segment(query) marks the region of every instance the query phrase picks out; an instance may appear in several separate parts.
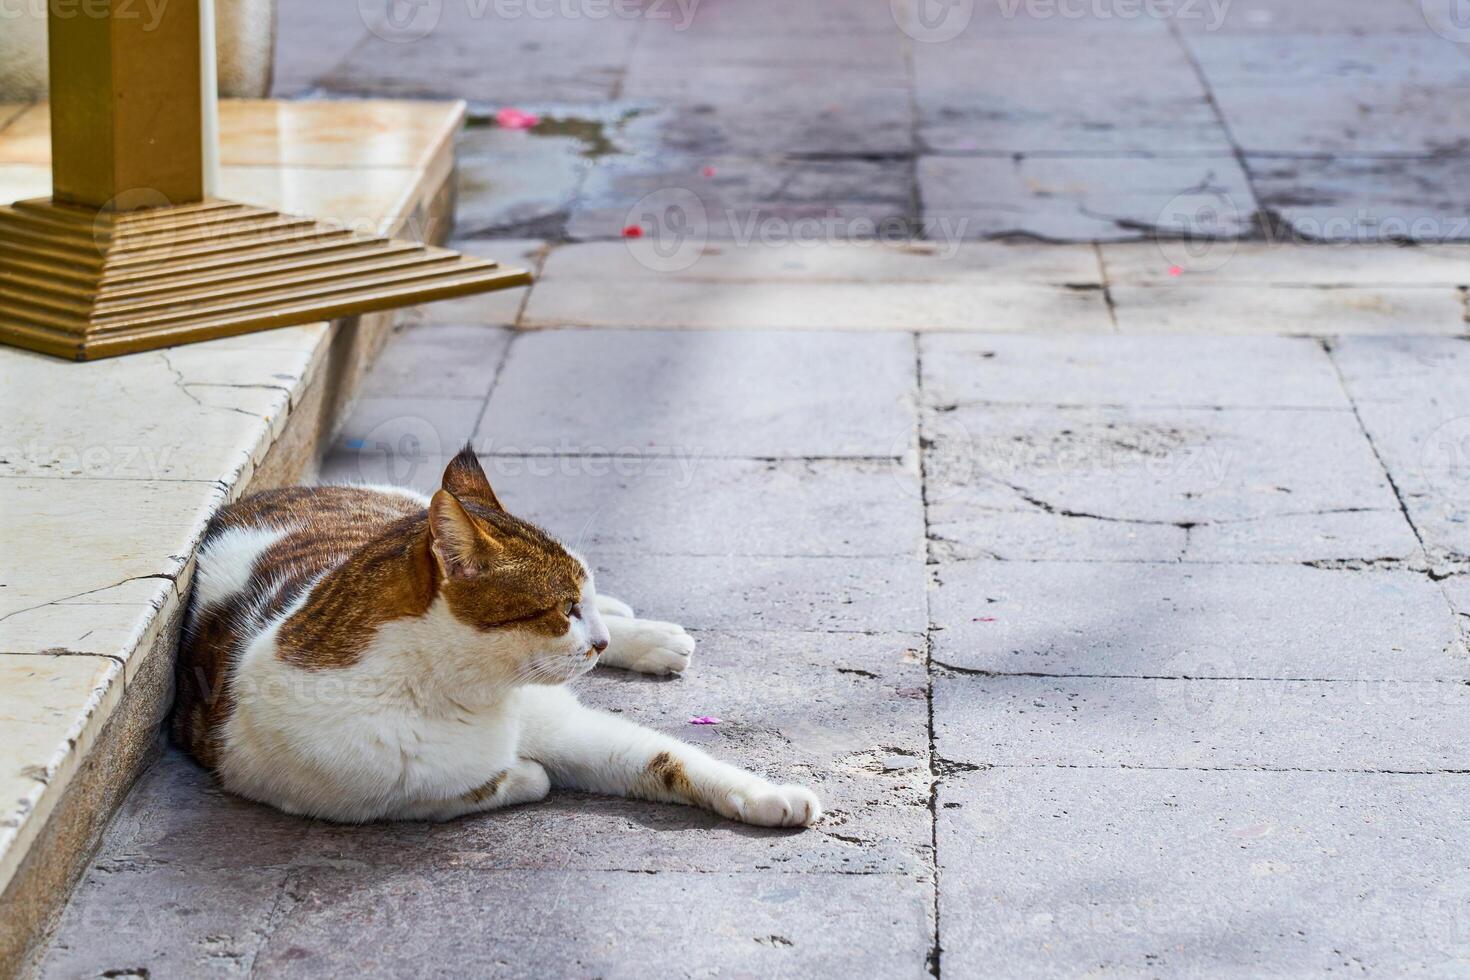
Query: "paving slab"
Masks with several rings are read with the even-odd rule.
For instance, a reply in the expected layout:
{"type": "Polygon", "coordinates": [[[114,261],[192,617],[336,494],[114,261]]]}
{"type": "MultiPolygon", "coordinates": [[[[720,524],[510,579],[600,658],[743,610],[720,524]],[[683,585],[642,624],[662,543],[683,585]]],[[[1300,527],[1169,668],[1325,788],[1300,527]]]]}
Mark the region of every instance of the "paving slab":
{"type": "Polygon", "coordinates": [[[1169,34],[1116,33],[1100,44],[1095,36],[1079,33],[1069,37],[1020,35],[982,39],[960,38],[946,43],[913,45],[920,142],[932,152],[1060,153],[1101,156],[1124,153],[1208,156],[1230,153],[1230,140],[1184,50],[1169,34]],[[1014,83],[1019,75],[1028,79],[1022,86],[1014,83]],[[1095,84],[1100,77],[1110,80],[1106,86],[1095,84]]]}
{"type": "MultiPolygon", "coordinates": [[[[1320,528],[1279,519],[1362,510],[1392,513],[1399,503],[1351,412],[1323,410],[1048,408],[973,405],[925,418],[925,434],[932,447],[927,462],[930,532],[944,540],[1010,559],[1179,559],[1192,526],[1256,521],[1268,556],[1302,561],[1339,557],[1340,543],[1320,541],[1320,528]],[[1008,512],[1024,515],[1019,530],[996,516],[1008,512]]],[[[1379,526],[1389,539],[1358,544],[1374,558],[1411,546],[1398,526],[1379,526]]]]}
{"type": "Polygon", "coordinates": [[[817,828],[803,832],[751,828],[690,808],[556,791],[548,801],[440,824],[380,824],[365,828],[314,824],[299,864],[341,867],[453,868],[660,872],[902,873],[919,877],[930,867],[931,830],[923,636],[918,634],[702,633],[691,669],[678,679],[655,679],[612,669],[598,670],[576,684],[584,700],[683,739],[781,782],[799,782],[819,793],[825,814],[817,828]],[[721,724],[701,727],[686,724],[693,715],[716,715],[721,724]]]}
{"type": "Polygon", "coordinates": [[[1184,35],[1230,36],[1235,35],[1265,36],[1298,35],[1314,36],[1347,34],[1375,36],[1389,34],[1424,36],[1426,22],[1418,0],[1407,3],[1383,3],[1378,0],[1233,0],[1229,5],[1178,4],[1173,21],[1184,35]]]}
{"type": "Polygon", "coordinates": [[[966,670],[1057,675],[1425,681],[1470,679],[1470,658],[1439,586],[1426,575],[1408,571],[1322,569],[1293,565],[1267,567],[1219,564],[1098,563],[965,561],[939,564],[930,596],[934,658],[941,663],[966,670]]]}
{"type": "Polygon", "coordinates": [[[607,330],[537,332],[517,337],[476,436],[477,444],[507,444],[568,454],[583,446],[613,447],[625,454],[649,455],[782,457],[799,456],[897,456],[911,448],[916,425],[913,341],[908,335],[761,331],[730,333],[607,330]],[[555,378],[559,396],[548,398],[547,378],[555,378]]]}
{"type": "Polygon", "coordinates": [[[218,869],[203,874],[187,864],[162,865],[141,870],[90,871],[80,882],[35,973],[42,978],[177,976],[204,977],[236,977],[254,968],[259,948],[269,932],[288,872],[281,869],[250,870],[218,869]]]}
{"type": "Polygon", "coordinates": [[[1391,287],[1351,288],[1162,285],[1158,286],[1114,286],[1110,290],[1119,331],[1137,333],[1291,334],[1324,336],[1357,334],[1454,335],[1466,333],[1463,294],[1456,288],[1391,287]]]}
{"type": "Polygon", "coordinates": [[[638,21],[626,18],[536,17],[525,15],[529,7],[518,8],[522,15],[503,17],[495,14],[514,5],[438,3],[419,6],[397,25],[380,23],[345,59],[318,80],[323,89],[336,93],[465,98],[478,107],[603,101],[613,97],[638,30],[638,21]]]}
{"type": "Polygon", "coordinates": [[[1266,680],[965,675],[941,671],[934,678],[935,749],[942,758],[975,765],[1243,769],[1277,769],[1418,772],[1463,771],[1470,767],[1470,751],[1463,743],[1463,719],[1470,708],[1470,686],[1457,682],[1266,680]]]}
{"type": "Polygon", "coordinates": [[[1373,286],[1459,287],[1470,284],[1470,245],[1449,244],[1412,246],[1368,243],[1330,246],[1308,244],[1239,242],[1200,244],[1194,254],[1180,242],[1105,244],[1099,247],[1109,283],[1116,286],[1214,285],[1373,286]]]}
{"type": "MultiPolygon", "coordinates": [[[[701,63],[696,70],[682,62],[664,60],[661,53],[640,48],[619,95],[626,100],[663,107],[662,111],[642,112],[625,127],[626,140],[644,152],[679,152],[703,156],[737,153],[765,156],[773,154],[910,154],[913,149],[913,101],[909,81],[900,62],[885,70],[873,64],[856,67],[831,67],[812,60],[756,68],[741,64],[701,63]]],[[[794,39],[806,46],[810,39],[794,39]]]]}
{"type": "Polygon", "coordinates": [[[916,632],[926,628],[924,568],[915,561],[897,558],[774,558],[758,556],[614,556],[604,560],[591,556],[599,588],[630,603],[645,616],[678,622],[695,630],[792,630],[848,632],[916,632]]]}
{"type": "MultiPolygon", "coordinates": [[[[388,455],[395,462],[419,463],[451,456],[471,438],[483,405],[483,398],[401,397],[367,396],[357,400],[350,415],[343,421],[329,451],[337,453],[347,450],[375,456],[388,455]]],[[[488,373],[494,371],[492,362],[484,365],[488,373]]]]}
{"type": "Polygon", "coordinates": [[[1427,28],[1417,34],[1355,36],[1290,34],[1259,37],[1192,35],[1186,40],[1238,145],[1247,153],[1400,154],[1463,153],[1470,111],[1463,101],[1444,97],[1470,83],[1470,59],[1427,28]]]}
{"type": "MultiPolygon", "coordinates": [[[[438,301],[414,308],[405,314],[419,324],[498,326],[513,326],[532,288],[527,286],[438,301]]],[[[524,269],[537,274],[548,247],[546,242],[534,239],[479,238],[460,238],[449,241],[449,248],[471,255],[491,259],[501,264],[524,269]]]]}
{"type": "Polygon", "coordinates": [[[1001,969],[1012,976],[1071,977],[1081,966],[1099,973],[1133,976],[1241,977],[1349,972],[1451,976],[1461,972],[1470,948],[1461,913],[1470,877],[1462,840],[1453,828],[1462,824],[1466,808],[1463,776],[1100,770],[998,769],[948,777],[938,790],[938,838],[942,864],[940,911],[943,970],[974,977],[1001,969]]]}
{"type": "Polygon", "coordinates": [[[936,410],[963,404],[1106,405],[1143,407],[1294,408],[1343,409],[1351,407],[1322,344],[1314,340],[1275,337],[1229,338],[1204,336],[1096,337],[1067,334],[1040,336],[925,335],[919,341],[925,407],[936,410]]]}
{"type": "Polygon", "coordinates": [[[758,155],[724,145],[723,130],[683,112],[641,115],[625,125],[625,135],[641,152],[602,157],[587,175],[566,226],[569,237],[583,240],[618,239],[629,226],[640,226],[643,238],[673,240],[666,253],[679,257],[685,241],[762,241],[820,243],[880,237],[889,240],[912,237],[914,225],[912,164],[908,159],[823,157],[803,159],[758,155]]]}
{"type": "Polygon", "coordinates": [[[1149,158],[1139,157],[1037,157],[1018,154],[1013,157],[921,157],[917,163],[925,236],[942,240],[953,238],[974,239],[1007,235],[1028,235],[1051,240],[1125,241],[1164,234],[1230,238],[1247,233],[1255,205],[1246,177],[1234,157],[1149,158]]]}
{"type": "Polygon", "coordinates": [[[1470,397],[1463,382],[1470,365],[1470,346],[1462,340],[1424,338],[1344,338],[1334,342],[1332,356],[1342,373],[1344,386],[1356,407],[1369,438],[1388,471],[1433,560],[1440,568],[1451,569],[1470,563],[1470,397]]]}
{"type": "Polygon", "coordinates": [[[931,941],[932,885],[909,878],[889,875],[778,876],[731,874],[449,870],[412,874],[325,870],[302,874],[290,885],[295,901],[256,961],[258,971],[272,976],[353,977],[371,974],[459,977],[469,974],[514,977],[574,976],[639,977],[665,968],[675,954],[682,968],[694,974],[778,973],[830,975],[870,971],[877,975],[922,978],[931,941]]]}
{"type": "MultiPolygon", "coordinates": [[[[558,246],[547,257],[541,277],[545,285],[560,279],[637,279],[652,283],[672,279],[706,282],[832,282],[849,283],[966,283],[1005,286],[1024,284],[1100,286],[1103,281],[1097,255],[1091,246],[1010,242],[950,242],[858,240],[760,242],[710,242],[701,248],[687,268],[661,268],[647,260],[646,246],[639,238],[618,242],[586,242],[558,246]]],[[[1466,251],[1462,269],[1470,282],[1470,253],[1466,251]]],[[[915,290],[910,298],[922,299],[915,290]]]]}
{"type": "Polygon", "coordinates": [[[1261,205],[1279,218],[1276,234],[1285,241],[1359,244],[1390,241],[1435,244],[1470,240],[1470,220],[1460,203],[1470,191],[1464,155],[1457,150],[1440,155],[1358,156],[1339,153],[1326,157],[1245,157],[1261,205]]]}
{"type": "Polygon", "coordinates": [[[471,325],[418,324],[400,327],[388,342],[379,358],[364,379],[360,390],[363,397],[403,397],[484,399],[488,394],[497,369],[510,343],[510,331],[492,326],[471,325]]]}

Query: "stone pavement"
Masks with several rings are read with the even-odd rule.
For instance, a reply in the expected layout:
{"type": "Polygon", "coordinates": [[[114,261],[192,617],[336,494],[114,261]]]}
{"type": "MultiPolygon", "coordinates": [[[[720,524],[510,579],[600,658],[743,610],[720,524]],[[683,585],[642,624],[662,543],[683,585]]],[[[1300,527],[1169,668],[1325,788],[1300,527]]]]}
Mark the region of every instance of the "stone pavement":
{"type": "Polygon", "coordinates": [[[1025,236],[1056,240],[1125,240],[1167,235],[1340,241],[1470,240],[1470,99],[1470,19],[1459,0],[531,0],[423,0],[395,5],[395,19],[366,17],[351,0],[283,0],[277,93],[467,98],[482,125],[467,136],[462,153],[465,187],[493,192],[462,211],[462,233],[602,240],[671,206],[716,238],[905,237],[914,229],[935,240],[1025,236]],[[507,104],[544,113],[549,122],[529,132],[502,131],[488,121],[507,104]]]}
{"type": "Polygon", "coordinates": [[[652,615],[684,622],[701,643],[688,676],[665,681],[599,670],[580,685],[586,697],[767,773],[816,787],[829,815],[807,833],[759,831],[675,807],[574,795],[448,824],[342,827],[299,821],[229,797],[171,749],[139,782],[65,915],[42,976],[1216,976],[1470,974],[1470,353],[1464,317],[1470,262],[1463,246],[1274,248],[1262,243],[1122,242],[1166,230],[1260,237],[1465,239],[1467,47],[1452,40],[1451,4],[1410,0],[1244,0],[1174,4],[1176,17],[1122,16],[1134,3],[973,5],[959,35],[942,15],[896,24],[887,3],[701,0],[691,21],[633,17],[511,16],[508,7],[443,0],[431,29],[364,23],[350,4],[283,3],[281,92],[446,94],[548,114],[529,134],[476,125],[464,138],[458,247],[532,265],[535,288],[433,305],[393,339],[327,461],[323,477],[432,486],[447,455],[472,439],[506,501],[587,552],[607,589],[652,615]],[[839,246],[876,230],[897,243],[839,246]]]}
{"type": "Polygon", "coordinates": [[[301,821],[222,795],[205,774],[172,749],[140,781],[68,910],[42,976],[267,976],[1006,975],[1298,975],[1339,970],[1456,975],[1470,969],[1469,815],[1470,595],[1469,345],[1455,337],[1109,336],[751,330],[522,330],[470,323],[413,326],[396,336],[327,464],[326,477],[433,485],[447,452],[472,437],[504,499],[592,555],[604,587],[650,613],[688,624],[701,644],[688,675],[667,681],[598,670],[581,685],[586,697],[767,773],[816,787],[830,813],[808,833],[760,831],[670,806],[556,793],[547,803],[449,823],[347,828],[301,821]],[[703,713],[724,721],[704,729],[685,722],[703,713]]]}

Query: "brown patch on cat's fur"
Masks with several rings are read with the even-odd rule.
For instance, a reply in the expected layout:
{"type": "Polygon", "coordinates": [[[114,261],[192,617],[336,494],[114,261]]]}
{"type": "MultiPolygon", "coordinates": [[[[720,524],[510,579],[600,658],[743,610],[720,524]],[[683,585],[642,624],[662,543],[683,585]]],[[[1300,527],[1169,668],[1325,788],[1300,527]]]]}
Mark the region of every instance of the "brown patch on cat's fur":
{"type": "Polygon", "coordinates": [[[708,803],[689,778],[682,764],[670,752],[660,752],[651,759],[636,787],[637,795],[656,800],[664,800],[672,796],[675,800],[709,808],[708,803]]]}
{"type": "Polygon", "coordinates": [[[464,801],[475,804],[483,803],[484,801],[493,797],[501,785],[509,774],[509,769],[497,774],[489,780],[479,786],[468,791],[461,796],[464,801]]]}
{"type": "Polygon", "coordinates": [[[218,734],[231,711],[230,670],[246,641],[310,590],[304,602],[276,631],[277,657],[290,665],[313,671],[348,667],[358,662],[380,626],[394,620],[424,614],[441,594],[458,620],[484,631],[514,627],[552,637],[564,634],[571,624],[562,609],[580,596],[583,566],[541,530],[504,512],[472,452],[466,449],[447,468],[444,479],[466,495],[457,501],[485,542],[485,553],[475,556],[471,574],[451,575],[444,566],[428,511],[413,496],[361,487],[293,487],[252,495],[219,511],[206,533],[205,542],[234,528],[284,529],[286,533],[256,558],[248,590],[204,610],[190,606],[177,668],[177,697],[172,723],[173,737],[207,767],[218,763],[218,734]]]}

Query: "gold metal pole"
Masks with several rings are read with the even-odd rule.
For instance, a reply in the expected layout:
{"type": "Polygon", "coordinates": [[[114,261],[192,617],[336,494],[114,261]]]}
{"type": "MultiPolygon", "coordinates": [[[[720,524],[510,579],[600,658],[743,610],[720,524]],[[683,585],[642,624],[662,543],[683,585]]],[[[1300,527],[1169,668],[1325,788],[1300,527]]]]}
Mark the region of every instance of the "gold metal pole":
{"type": "Polygon", "coordinates": [[[209,198],[204,191],[202,170],[199,0],[170,0],[144,18],[140,5],[126,0],[50,0],[49,17],[54,196],[0,208],[0,342],[81,360],[85,360],[528,284],[529,273],[439,248],[363,234],[262,208],[209,198]]]}

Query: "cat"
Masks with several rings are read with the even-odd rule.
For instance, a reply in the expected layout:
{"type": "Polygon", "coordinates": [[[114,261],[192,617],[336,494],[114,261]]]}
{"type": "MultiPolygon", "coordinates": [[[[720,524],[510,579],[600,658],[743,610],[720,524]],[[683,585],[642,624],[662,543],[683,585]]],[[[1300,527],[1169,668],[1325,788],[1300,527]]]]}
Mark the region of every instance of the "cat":
{"type": "Polygon", "coordinates": [[[542,799],[552,786],[702,807],[732,819],[763,826],[808,827],[822,814],[816,795],[799,785],[778,785],[666,735],[580,703],[566,684],[599,663],[654,674],[680,673],[689,662],[695,641],[675,624],[636,618],[627,604],[597,593],[588,564],[540,529],[504,509],[473,450],[467,446],[448,465],[432,498],[399,488],[355,486],[297,487],[261,492],[224,507],[211,522],[201,547],[179,657],[172,737],[231,792],[297,814],[343,822],[446,819],[542,799]]]}

